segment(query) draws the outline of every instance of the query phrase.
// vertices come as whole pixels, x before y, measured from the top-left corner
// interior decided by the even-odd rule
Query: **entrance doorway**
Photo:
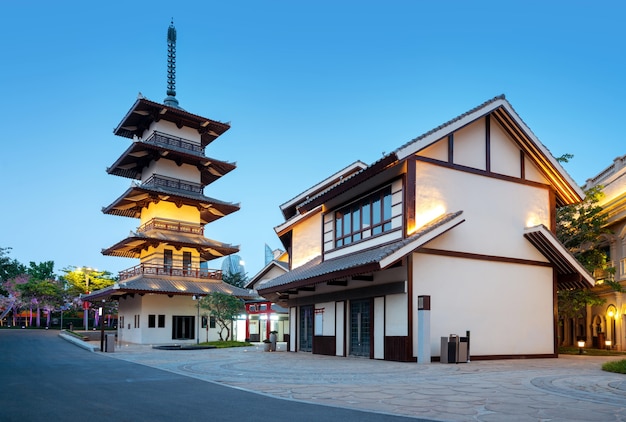
[[[371,304],[370,300],[359,300],[350,302],[350,355],[357,356],[370,357],[371,317],[370,319],[371,309]]]
[[[313,306],[303,306],[300,308],[299,341],[299,351],[312,352],[313,332]]]
[[[172,340],[187,340],[195,338],[194,322],[195,318],[192,316],[173,316],[172,333]]]

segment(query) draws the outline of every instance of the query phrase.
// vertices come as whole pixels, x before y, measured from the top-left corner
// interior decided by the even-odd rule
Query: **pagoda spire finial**
[[[177,98],[175,98],[176,94],[175,82],[176,64],[176,30],[173,23],[173,18],[172,18],[167,34],[167,57],[168,55],[167,64],[167,96],[164,101],[165,106],[179,107]]]

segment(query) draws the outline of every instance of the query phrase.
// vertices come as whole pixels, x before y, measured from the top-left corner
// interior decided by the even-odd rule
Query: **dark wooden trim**
[[[471,253],[455,251],[442,250],[427,248],[421,248],[415,251],[417,253],[430,254],[435,255],[469,259],[517,264],[547,267],[552,267],[553,263],[524,259],[508,257],[489,255]]]
[[[415,229],[416,199],[417,182],[416,179],[416,163],[414,155],[413,157],[407,158],[406,162],[407,166],[404,178],[404,226],[406,229],[403,234],[403,237],[405,237]]]
[[[406,260],[407,262],[406,266],[407,276],[406,275],[407,283],[407,328],[408,332],[407,332],[409,352],[408,352],[410,357],[413,357],[413,338],[414,308],[416,305],[413,301],[413,282],[413,252],[407,256]]]
[[[405,293],[405,280],[395,282],[377,285],[356,289],[341,290],[336,292],[295,298],[289,300],[289,306],[302,306],[325,302],[334,302],[352,300],[367,299],[373,297]]]
[[[372,275],[357,275],[350,278],[353,280],[358,281],[374,281],[374,276]]]
[[[327,285],[332,286],[344,286],[344,287],[348,285],[348,281],[347,279],[345,280],[332,280],[327,282]]]
[[[453,164],[454,162],[454,135],[455,134],[451,133],[448,136],[448,163]]]
[[[408,336],[385,336],[384,341],[385,353],[384,359],[389,361],[410,362],[416,362],[416,358],[413,357],[411,351],[412,347],[410,337]]]
[[[317,336],[313,335],[312,355],[313,354],[332,356],[336,355],[336,336]]]
[[[558,354],[540,354],[518,355],[486,355],[470,356],[470,361],[478,361],[497,360],[530,359],[558,358]],[[440,356],[431,357],[431,362],[440,362]]]
[[[456,164],[452,164],[426,157],[420,156],[415,156],[416,161],[431,164],[450,169],[483,176],[505,181],[535,187],[546,189],[550,189],[550,186],[542,183],[536,182],[530,180],[522,179],[493,172],[489,173],[484,170],[474,168]]]
[[[300,344],[299,337],[299,308],[296,306],[290,306],[289,309],[289,320],[291,320],[291,309],[295,309],[294,313],[295,315],[294,334],[295,342],[292,352],[298,352],[299,350],[299,342]],[[260,331],[260,326],[259,329]]]
[[[556,234],[556,220],[557,216],[556,209],[556,193],[554,189],[550,189],[549,194],[549,199],[550,221],[550,231],[554,234]]]
[[[491,174],[491,156],[490,129],[490,114],[485,116],[485,136],[486,168],[486,172]]]
[[[525,155],[523,151],[521,149],[520,151],[520,177],[522,180],[526,180],[525,169]]]
[[[375,304],[374,297],[369,298],[370,314],[370,324],[369,328],[370,344],[370,354],[369,358],[373,360],[375,356],[374,353],[375,339],[374,334]]]

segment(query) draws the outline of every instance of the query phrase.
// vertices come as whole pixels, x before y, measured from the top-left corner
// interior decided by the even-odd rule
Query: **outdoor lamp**
[[[605,344],[607,348],[611,348],[611,340],[607,340],[606,339]]]
[[[581,340],[580,339],[577,343],[577,344],[579,348],[579,354],[583,354],[583,349],[585,345],[585,341]]]

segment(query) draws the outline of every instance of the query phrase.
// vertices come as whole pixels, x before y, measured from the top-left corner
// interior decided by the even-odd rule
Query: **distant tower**
[[[104,255],[138,258],[141,265],[120,273],[120,282],[138,276],[174,276],[192,280],[222,279],[219,271],[206,269],[206,262],[238,252],[238,247],[205,238],[204,231],[206,224],[238,210],[240,205],[220,201],[204,195],[204,188],[235,168],[233,164],[207,157],[204,148],[229,129],[230,125],[186,112],[178,106],[175,87],[176,32],[172,20],[167,33],[167,96],[162,105],[140,96],[114,131],[115,135],[134,140],[127,149],[107,171],[110,174],[136,180],[129,189],[111,204],[103,209],[103,213],[139,219],[139,227],[125,239],[102,251]]]
[[[230,255],[223,260],[222,265],[222,271],[225,275],[226,273],[230,274],[234,274],[238,273],[245,277],[245,269],[243,261],[239,255]]]

